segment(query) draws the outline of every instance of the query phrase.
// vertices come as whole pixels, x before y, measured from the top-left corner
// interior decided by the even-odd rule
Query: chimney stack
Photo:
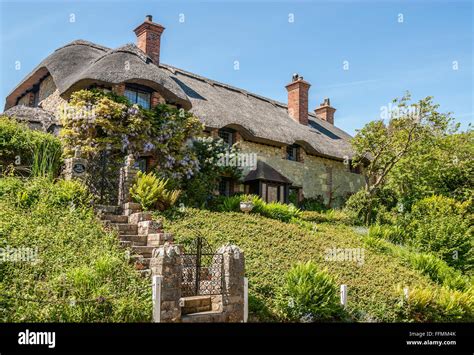
[[[288,112],[291,118],[292,118],[297,122],[308,126],[308,93],[310,85],[309,83],[303,80],[303,77],[298,75],[299,74],[294,74],[292,78],[292,82],[286,86],[288,93]]]
[[[152,15],[147,15],[144,22],[135,29],[134,31],[137,37],[137,47],[139,48],[151,58],[154,64],[159,65],[160,57],[160,49],[161,35],[165,28],[159,24],[152,22]]]
[[[315,109],[316,116],[321,119],[326,121],[334,125],[334,114],[336,110],[335,108],[331,107],[329,98],[325,98],[323,103],[321,103],[319,107]]]

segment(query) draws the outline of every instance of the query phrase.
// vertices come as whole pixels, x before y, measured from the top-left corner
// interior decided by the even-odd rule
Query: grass
[[[430,278],[409,267],[400,259],[371,248],[366,248],[363,239],[349,226],[325,223],[319,224],[317,230],[311,229],[311,222],[295,223],[286,223],[253,214],[248,215],[232,212],[215,212],[193,209],[188,209],[176,218],[165,218],[165,228],[173,233],[177,242],[193,238],[199,234],[205,237],[215,249],[224,244],[231,243],[237,245],[244,250],[246,261],[246,274],[249,279],[249,298],[251,319],[262,321],[279,321],[275,305],[275,298],[278,288],[282,285],[284,274],[297,262],[313,261],[322,268],[327,268],[329,274],[334,277],[338,284],[348,284],[348,312],[354,321],[401,321],[397,308],[401,295],[398,287],[438,287]],[[364,248],[364,263],[359,266],[353,261],[333,261],[325,260],[326,250],[332,248]]]
[[[114,233],[105,231],[102,225],[97,219],[91,208],[87,206],[89,198],[84,187],[78,183],[60,180],[55,182],[49,179],[36,179],[0,178],[0,246],[3,250],[10,249],[30,248],[37,251],[36,257],[29,261],[17,261],[9,260],[0,262],[0,322],[143,322],[151,320],[151,289],[149,280],[141,277],[130,264]]]

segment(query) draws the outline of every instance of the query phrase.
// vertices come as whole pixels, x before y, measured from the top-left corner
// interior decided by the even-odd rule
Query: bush
[[[380,189],[371,195],[363,189],[352,195],[347,200],[344,208],[346,212],[353,220],[354,224],[362,224],[369,225],[375,222],[380,223],[378,224],[390,223],[394,221],[394,216],[391,211],[396,205],[396,201],[391,190],[384,188],[385,189]]]
[[[300,218],[305,221],[319,223],[333,223],[352,224],[353,220],[345,211],[341,210],[334,210],[332,209],[325,212],[304,211],[300,214]]]
[[[240,212],[240,202],[252,202],[254,206],[250,213],[259,214],[268,218],[280,220],[285,222],[289,222],[294,218],[300,217],[301,211],[293,206],[277,202],[265,203],[259,196],[253,195],[232,195],[234,196],[227,197],[221,200],[221,204],[216,209],[222,212]]]
[[[410,245],[421,251],[429,252],[434,254],[446,261],[449,265],[464,271],[472,269],[473,265],[473,252],[472,247],[473,235],[472,218],[470,212],[472,202],[468,201],[462,203],[450,198],[439,196],[433,196],[420,200],[413,205],[411,213],[407,216],[406,225],[406,230],[410,237],[406,242]]]
[[[92,198],[86,186],[76,180],[69,181],[63,180],[59,180],[54,183],[51,179],[41,177],[29,179],[22,179],[15,177],[7,177],[5,178],[0,178],[0,198],[8,199],[13,202],[18,206],[25,208],[31,208],[38,204],[46,206],[69,207],[84,207],[89,206]]]
[[[328,209],[329,208],[325,205],[323,196],[319,195],[315,198],[305,198],[300,202],[298,206],[301,210],[306,211],[315,211],[319,212],[324,211]]]
[[[288,222],[294,218],[297,218],[300,214],[300,210],[291,205],[287,205],[279,202],[272,202],[263,205],[260,214],[268,218],[276,219],[284,222]]]
[[[390,231],[399,229],[394,227],[374,225],[369,230],[369,234],[363,238],[365,245],[373,249],[400,259],[407,265],[425,275],[435,282],[439,284],[454,290],[466,290],[470,288],[472,283],[469,277],[464,275],[459,271],[449,266],[445,261],[434,255],[427,253],[422,253],[411,250],[407,247],[392,244],[386,240],[392,238]]]
[[[402,227],[398,226],[382,225],[380,224],[376,224],[369,227],[368,236],[375,238],[381,238],[395,244],[405,244],[406,235]]]
[[[145,174],[147,173],[138,172],[136,183],[130,188],[130,193],[132,198],[141,205],[142,209],[146,211],[152,207],[156,206],[158,210],[163,211],[169,208],[175,204],[181,192],[180,190],[167,190],[168,180],[158,178],[152,173]]]
[[[52,177],[58,175],[61,162],[61,154],[62,150],[60,140],[50,134],[32,130],[26,125],[4,116],[0,116],[0,171],[5,170],[8,166],[12,166],[16,170],[24,175],[29,174],[36,176],[48,176]]]
[[[277,307],[285,319],[292,321],[309,322],[315,321],[332,320],[340,318],[342,314],[342,309],[339,302],[338,292],[338,288],[333,278],[328,274],[326,270],[319,270],[316,264],[312,262],[304,263],[294,265],[286,274],[284,284],[279,290],[277,296]]]
[[[400,296],[402,300],[399,305],[402,316],[406,321],[427,322],[455,322],[457,321],[470,322],[474,321],[474,293],[472,289],[464,292],[442,288],[433,288],[429,287],[425,288],[417,287],[409,290],[408,299],[404,300],[402,291],[399,289]]]

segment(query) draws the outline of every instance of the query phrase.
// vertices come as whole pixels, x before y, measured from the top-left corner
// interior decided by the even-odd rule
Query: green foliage
[[[260,214],[268,218],[275,219],[285,222],[289,222],[290,220],[299,216],[300,210],[291,205],[287,205],[279,202],[270,202],[272,203],[267,203],[263,205],[263,209],[261,210]]]
[[[411,212],[403,223],[406,225],[406,232],[410,237],[407,241],[408,244],[421,251],[431,252],[447,262],[450,265],[461,270],[470,270],[473,266],[473,248],[472,205],[470,201],[462,203],[450,198],[439,196],[433,196],[420,200],[414,204]]]
[[[408,210],[415,201],[434,195],[441,195],[463,201],[472,198],[473,194],[474,158],[474,133],[471,128],[466,131],[457,133],[447,132],[440,134],[425,136],[424,139],[418,141],[413,151],[397,164],[389,176],[387,184],[397,195],[397,199],[406,205]]]
[[[85,207],[88,202],[86,189],[77,182],[61,181],[54,183],[48,179],[21,180],[14,178],[0,179],[0,249],[5,250],[9,249],[31,248],[33,258],[28,261],[15,261],[9,260],[0,262],[0,321],[5,322],[145,322],[150,320],[151,310],[151,290],[146,279],[142,278],[131,266],[114,233],[105,231],[91,208]],[[16,204],[16,195],[25,191],[29,197],[34,196],[28,204]]]
[[[365,190],[360,190],[356,193],[350,196],[346,202],[344,209],[347,215],[352,219],[354,224],[363,225],[361,224],[369,225],[375,222],[380,223],[390,223],[395,221],[396,217],[394,214],[393,209],[396,205],[396,201],[390,190],[384,188],[382,189],[378,189],[371,194]]]
[[[236,143],[230,147],[220,138],[206,137],[197,137],[193,142],[192,149],[197,159],[199,168],[191,178],[185,181],[181,187],[184,191],[183,196],[183,200],[186,205],[195,207],[199,207],[203,206],[208,207],[212,204],[213,192],[217,189],[219,181],[222,176],[226,176],[235,179],[241,178],[241,169],[234,164],[225,164],[224,157],[229,156],[229,162],[239,154],[239,149]]]
[[[342,313],[342,309],[339,302],[339,291],[336,282],[327,272],[327,270],[320,270],[315,263],[309,261],[306,263],[299,263],[292,267],[285,275],[284,283],[277,292],[277,307],[285,319],[292,321],[308,322],[317,321],[332,320],[340,318]]]
[[[64,142],[66,156],[71,156],[76,147],[81,147],[81,153],[86,157],[93,157],[108,148],[118,160],[129,154],[151,153],[155,156],[157,163],[156,171],[159,177],[170,178],[174,180],[189,179],[197,169],[197,164],[193,152],[185,143],[190,139],[202,131],[202,125],[199,120],[187,111],[167,105],[159,105],[150,110],[144,109],[137,105],[133,105],[124,97],[98,90],[83,90],[72,93],[70,102],[61,113],[61,121],[63,125],[61,136]]]
[[[288,222],[297,217],[301,214],[301,211],[293,206],[277,202],[265,203],[259,196],[253,195],[235,195],[222,199],[221,204],[217,206],[217,210],[225,212],[240,212],[240,202],[252,202],[254,206],[250,213],[259,214],[268,218],[275,219],[286,222]]]
[[[282,319],[276,304],[276,296],[283,283],[282,277],[295,263],[313,261],[320,270],[327,268],[327,272],[335,279],[337,284],[347,284],[349,292],[347,310],[351,319],[359,321],[381,321],[390,322],[402,320],[396,308],[400,298],[395,288],[399,284],[412,288],[416,286],[423,287],[435,284],[430,278],[413,269],[403,259],[365,247],[364,264],[360,266],[354,262],[341,262],[326,260],[325,255],[329,248],[364,248],[363,239],[349,226],[325,223],[318,225],[317,231],[295,223],[288,223],[266,218],[258,214],[247,214],[232,212],[214,212],[188,208],[175,219],[164,219],[165,229],[173,234],[178,244],[196,235],[196,230],[208,240],[214,250],[224,244],[231,243],[238,245],[245,252],[246,274],[249,280],[250,320],[273,321]]]
[[[388,225],[375,224],[375,225],[370,226],[368,236],[376,238],[381,238],[389,241],[395,244],[405,244],[406,234],[403,229],[403,228],[397,225],[394,226]]]
[[[11,166],[20,173],[27,173],[33,176],[44,176],[53,177],[58,174],[61,163],[61,158],[62,150],[60,140],[52,135],[38,131],[30,130],[27,125],[20,123],[15,120],[4,116],[0,116],[0,172]]]
[[[400,228],[396,227],[375,225],[370,227],[368,235],[363,239],[366,246],[375,250],[400,259],[404,264],[418,271],[427,276],[432,280],[437,283],[448,288],[458,290],[466,290],[470,288],[472,283],[469,277],[464,275],[459,271],[451,267],[443,260],[436,256],[429,253],[421,253],[404,246],[391,244],[400,239]]]
[[[330,223],[335,224],[342,223],[340,224],[352,225],[353,221],[352,217],[343,210],[337,210],[331,209],[329,210],[320,212],[312,211],[303,211],[299,216],[302,220],[310,222],[319,223]]]
[[[159,210],[163,211],[173,206],[176,202],[181,192],[180,190],[167,190],[168,180],[166,179],[158,178],[152,173],[145,174],[147,173],[138,172],[136,183],[130,188],[130,193],[132,198],[141,205],[142,209],[146,211],[155,207]]]
[[[315,211],[319,212],[326,211],[328,208],[324,202],[324,200],[323,196],[319,195],[315,198],[304,198],[298,205],[299,208],[304,211]]]
[[[400,317],[404,318],[405,321],[416,322],[472,322],[474,319],[474,293],[472,287],[469,291],[464,292],[442,288],[423,287],[417,287],[409,290],[408,300],[404,300],[402,291],[399,287],[399,292],[401,299],[399,306]]]
[[[89,206],[92,198],[89,193],[87,187],[78,181],[74,180],[67,181],[65,180],[59,180],[54,183],[48,178],[36,178],[24,180],[14,177],[0,178],[0,198],[8,199],[10,202],[14,202],[16,206],[27,208],[36,207],[36,205],[62,207],[60,206],[79,207],[85,207]]]

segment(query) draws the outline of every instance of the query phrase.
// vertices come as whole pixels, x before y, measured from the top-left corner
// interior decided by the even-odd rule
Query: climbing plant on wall
[[[73,156],[76,147],[80,147],[82,157],[89,158],[106,149],[112,152],[118,160],[129,154],[137,156],[144,154],[150,154],[154,156],[156,163],[156,169],[159,176],[174,179],[191,178],[197,169],[198,165],[195,155],[187,142],[193,137],[201,133],[203,127],[199,120],[187,111],[165,104],[159,105],[149,110],[144,109],[136,104],[131,104],[125,97],[109,92],[94,89],[78,91],[72,94],[69,103],[62,109],[61,120],[63,127],[61,137],[64,143],[66,156]]]

